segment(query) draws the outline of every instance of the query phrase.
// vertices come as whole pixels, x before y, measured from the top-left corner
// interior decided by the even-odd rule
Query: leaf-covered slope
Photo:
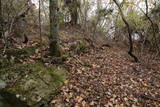
[[[97,106],[106,107],[116,107],[114,106],[120,107],[131,106],[135,107],[140,106],[160,106],[160,73],[159,62],[157,59],[156,62],[158,64],[155,64],[149,68],[140,63],[134,63],[129,59],[127,54],[124,49],[116,46],[108,47],[93,48],[89,48],[87,52],[77,55],[74,50],[70,50],[70,45],[78,43],[76,39],[81,35],[76,36],[66,32],[62,36],[64,43],[65,48],[70,55],[65,63],[70,69],[69,75],[69,79],[66,84],[61,90],[61,94],[57,95],[51,102],[53,107],[56,106],[67,107],[65,106],[84,107],[93,107]]]

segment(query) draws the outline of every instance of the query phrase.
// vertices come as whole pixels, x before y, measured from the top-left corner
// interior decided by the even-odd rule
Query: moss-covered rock
[[[65,74],[66,70],[60,67],[46,67],[45,65],[37,63],[37,64],[30,65],[16,66],[9,68],[1,69],[0,72],[0,79],[4,81],[8,84],[8,88],[6,90],[7,92],[15,95],[16,97],[22,101],[26,102],[29,106],[34,107],[38,107],[41,105],[47,105],[52,95],[53,95],[60,90],[59,89],[63,84],[66,78]]]
[[[45,55],[45,57],[48,57],[49,55],[50,59],[49,60],[53,63],[61,63],[67,59],[68,58],[68,54],[64,51],[64,49],[60,44],[58,47],[57,55],[53,55],[51,52]]]
[[[54,42],[50,42],[49,55],[49,56],[60,57],[63,55],[64,51],[61,45],[57,44],[56,43],[56,46]]]
[[[17,98],[16,99],[16,95],[9,93],[3,90],[0,90],[0,107],[30,107],[25,103],[27,102],[22,101]]]
[[[79,54],[87,52],[87,51],[89,47],[90,46],[88,42],[84,40],[80,40],[78,41],[74,44],[71,46],[72,51],[73,49],[79,56]]]
[[[10,66],[12,65],[12,61],[11,60],[13,59],[9,59],[8,60],[7,55],[4,55],[0,54],[0,69],[5,67]]]
[[[18,49],[14,49],[6,50],[7,51],[3,54],[4,53],[0,54],[0,69],[3,68],[10,66],[12,66],[16,63],[19,62],[20,59],[22,59],[26,58],[31,55],[35,54],[37,49],[33,47],[29,47],[29,48]]]
[[[6,54],[9,59],[11,56],[18,58],[24,58],[35,53],[36,52],[36,48],[34,47],[30,47],[26,48],[20,49],[15,49],[7,50],[5,54],[5,56]]]
[[[33,41],[32,46],[40,47],[41,46],[47,46],[48,44],[48,42],[42,41]]]

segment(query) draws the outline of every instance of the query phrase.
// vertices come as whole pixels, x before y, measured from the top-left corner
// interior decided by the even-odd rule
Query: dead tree
[[[124,14],[123,14],[120,4],[116,1],[118,0],[113,0],[117,6],[118,8],[123,21],[124,22],[126,26],[128,31],[129,43],[129,49],[128,53],[133,59],[134,57],[134,61],[137,62],[139,61],[137,57],[133,54],[133,47],[132,34],[131,36],[132,32],[130,28],[130,25],[129,24],[125,18]]]

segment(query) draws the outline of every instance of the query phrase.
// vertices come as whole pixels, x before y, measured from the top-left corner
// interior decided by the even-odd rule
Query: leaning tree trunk
[[[118,2],[116,1],[118,0],[113,0],[117,6],[118,8],[123,21],[124,22],[126,26],[128,31],[129,41],[129,47],[130,45],[128,53],[133,59],[134,57],[134,61],[137,62],[139,61],[137,57],[133,54],[133,44],[132,37],[131,32],[132,34],[129,24],[125,18],[125,17]]]
[[[58,11],[57,0],[50,0],[50,4],[49,2],[50,6],[49,5],[50,14],[50,37],[49,35],[50,44],[49,45],[50,55],[58,57],[59,56],[60,56],[59,46],[58,39],[59,34],[58,33]]]

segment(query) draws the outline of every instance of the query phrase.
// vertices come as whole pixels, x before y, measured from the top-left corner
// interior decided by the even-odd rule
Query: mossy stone
[[[75,47],[75,51],[79,56],[79,54],[87,52],[87,51],[89,47],[89,43],[87,41],[83,40],[79,40],[75,46],[74,49]]]
[[[15,66],[10,68],[2,69],[0,71],[0,79],[6,82],[9,86],[9,88],[5,89],[5,91],[14,95],[17,96],[18,99],[27,103],[27,105],[31,106],[32,107],[38,107],[41,105],[47,105],[49,100],[51,99],[52,95],[53,95],[60,90],[59,89],[63,84],[64,80],[65,82],[66,77],[65,73],[66,71],[65,69],[61,67],[57,67],[53,66],[54,67],[48,67],[40,63],[38,63],[36,64],[19,66]],[[16,80],[17,81],[13,84],[11,83]]]

